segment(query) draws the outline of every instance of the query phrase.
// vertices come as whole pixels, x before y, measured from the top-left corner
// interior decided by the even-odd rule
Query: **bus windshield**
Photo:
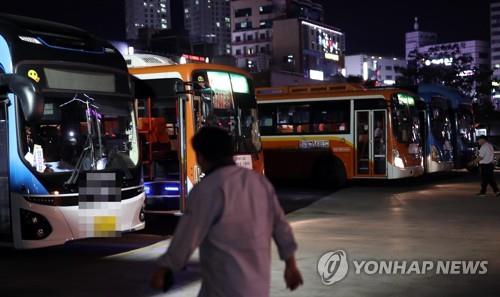
[[[393,98],[392,110],[393,126],[395,136],[400,143],[413,144],[421,144],[420,124],[421,125],[416,104],[416,98],[407,94],[399,93]]]
[[[225,129],[234,137],[236,153],[255,153],[261,150],[260,136],[257,113],[257,106],[253,86],[251,81],[243,75],[219,71],[200,71],[193,74],[195,97],[195,102],[199,102],[195,112],[197,115],[197,122],[198,126],[206,125],[219,127]]]
[[[449,110],[446,99],[439,97],[432,97],[430,107],[430,117],[431,131],[434,137],[439,143],[443,144],[451,139],[451,134],[452,128],[450,119]]]
[[[20,146],[25,160],[37,174],[46,175],[51,175],[59,173],[70,173],[76,170],[80,172],[99,170],[122,171],[125,179],[131,179],[132,177],[129,169],[137,167],[139,160],[139,156],[134,109],[131,99],[123,98],[109,98],[105,96],[91,96],[84,94],[77,94],[73,97],[59,96],[46,96],[44,104],[44,110],[42,118],[35,122],[27,122],[23,120],[20,141]]]
[[[471,107],[467,105],[460,105],[457,112],[458,132],[461,140],[468,146],[474,146],[474,120],[472,112]]]

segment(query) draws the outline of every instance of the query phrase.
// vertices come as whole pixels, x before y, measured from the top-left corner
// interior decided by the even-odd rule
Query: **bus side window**
[[[275,128],[276,106],[277,105],[271,104],[263,104],[259,105],[259,124],[262,135],[272,135],[276,133]]]
[[[321,102],[315,103],[312,107],[312,121],[313,133],[318,134],[325,134],[329,133],[340,134],[346,134],[350,133],[349,123],[350,123],[350,101],[331,101],[329,102]]]
[[[282,105],[278,107],[277,120],[277,130],[278,134],[301,134],[310,133],[310,105],[306,104],[299,104],[293,105]]]

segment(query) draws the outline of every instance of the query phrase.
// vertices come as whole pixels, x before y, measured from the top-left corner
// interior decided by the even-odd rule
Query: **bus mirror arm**
[[[26,121],[30,121],[38,119],[43,115],[44,105],[44,101],[43,97],[39,93],[37,88],[31,80],[22,76],[14,74],[0,74],[0,89],[10,92],[14,93],[17,97],[19,101]]]

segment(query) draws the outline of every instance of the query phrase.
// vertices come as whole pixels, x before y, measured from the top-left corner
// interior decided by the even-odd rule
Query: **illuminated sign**
[[[323,81],[324,79],[324,75],[323,71],[314,70],[310,70],[309,73],[309,75],[310,79]]]
[[[415,100],[413,97],[406,94],[398,93],[400,94],[397,94],[398,99],[399,103],[399,104],[403,105],[407,105],[414,106],[415,104]]]
[[[364,61],[366,62],[363,62],[363,80],[368,80],[369,76],[369,71],[368,62]]]
[[[453,60],[453,58],[442,58],[438,59],[433,59],[427,60],[424,62],[426,66],[437,65],[439,65],[452,66]]]
[[[460,78],[461,77],[465,77],[474,75],[474,71],[472,70],[465,70],[459,73]]]
[[[328,53],[325,53],[325,59],[336,61],[339,61],[340,60],[340,56],[338,54],[334,54],[330,53],[326,52]]]
[[[317,25],[306,21],[302,21],[302,25],[305,25],[312,28],[321,30],[326,31],[330,33],[336,34],[338,35],[342,35],[344,34],[340,32],[332,29]]]
[[[208,58],[200,56],[185,54],[184,54],[180,57],[186,59],[188,61],[200,62],[204,63],[208,63]]]

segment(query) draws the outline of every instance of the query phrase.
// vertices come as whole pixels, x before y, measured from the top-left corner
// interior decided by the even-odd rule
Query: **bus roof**
[[[84,30],[71,26],[54,22],[28,17],[6,14],[0,14],[0,35],[6,40],[10,47],[12,52],[12,63],[16,64],[22,61],[28,60],[45,61],[61,61],[91,64],[115,68],[119,65],[120,70],[125,69],[125,62],[117,50],[108,42]]]
[[[472,100],[469,98],[463,95],[455,88],[445,86],[438,84],[425,84],[419,84],[418,89],[419,95],[428,101],[433,95],[437,95],[441,96],[446,97],[453,108],[458,108],[459,105],[472,105]]]
[[[256,89],[257,101],[296,99],[313,100],[319,98],[335,97],[358,96],[380,96],[389,100],[395,92],[411,93],[409,91],[397,88],[367,88],[360,84],[344,83],[332,83],[328,84],[314,84],[278,87],[260,88]]]
[[[9,24],[16,27],[19,31],[23,30],[28,31],[48,31],[69,32],[73,34],[83,34],[90,35],[85,31],[76,27],[59,23],[28,17],[8,14],[0,13],[0,22],[5,24]]]
[[[129,72],[134,75],[147,74],[174,73],[179,73],[182,79],[186,81],[190,81],[192,73],[196,71],[208,70],[219,71],[223,71],[241,74],[249,78],[253,77],[247,72],[241,69],[231,66],[219,64],[205,63],[189,63],[187,64],[165,65],[160,66],[156,66],[133,68],[129,68]]]

